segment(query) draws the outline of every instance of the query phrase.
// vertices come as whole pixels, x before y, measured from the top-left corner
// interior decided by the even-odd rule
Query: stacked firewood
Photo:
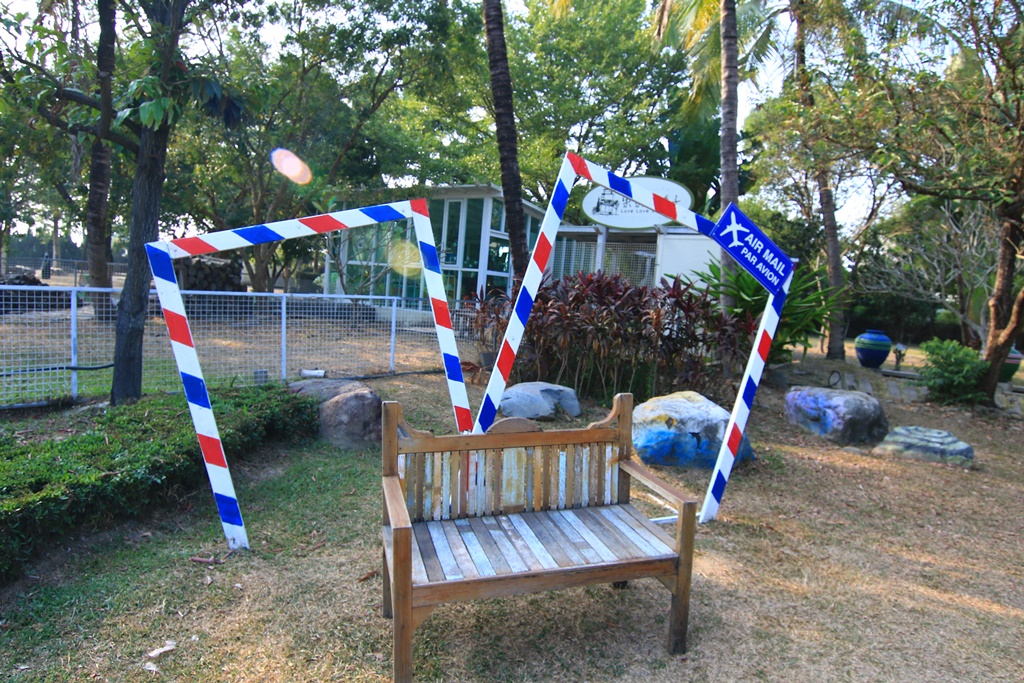
[[[175,262],[175,269],[181,290],[240,292],[246,291],[246,286],[241,283],[242,263],[237,259],[226,259],[207,256],[200,256],[181,259]]]

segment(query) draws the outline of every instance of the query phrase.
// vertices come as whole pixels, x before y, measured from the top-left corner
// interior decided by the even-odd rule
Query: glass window
[[[442,273],[446,297],[450,300],[455,298],[457,283],[457,272],[448,270]]]
[[[492,231],[505,232],[504,221],[504,209],[503,202],[499,200],[493,200],[492,205],[492,215],[490,228]]]
[[[430,200],[428,207],[432,227],[434,235],[435,245],[441,245],[442,230],[444,215],[444,200]]]
[[[509,271],[510,248],[508,239],[492,234],[489,244],[487,270],[508,273]]]
[[[467,213],[465,231],[463,243],[463,254],[462,267],[477,269],[479,264],[480,241],[482,232],[483,208],[483,199],[469,199],[467,205]]]
[[[509,285],[509,277],[489,275],[486,280],[486,291],[489,295],[495,290],[499,290],[507,293]]]
[[[540,230],[540,221],[539,221],[531,216],[527,216],[528,242],[528,249],[532,251],[536,243]]]
[[[457,265],[458,261],[459,231],[459,226],[462,208],[462,201],[449,201],[447,208],[447,221],[444,242],[442,248],[444,252],[443,264],[448,265]]]
[[[461,272],[461,288],[459,296],[461,300],[473,299],[476,292],[478,273],[476,270],[470,271],[466,270]]]

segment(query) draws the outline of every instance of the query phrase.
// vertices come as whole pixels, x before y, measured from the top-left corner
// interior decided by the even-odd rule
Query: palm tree
[[[522,184],[518,158],[518,145],[513,100],[513,92],[505,42],[503,9],[501,0],[483,0],[482,8],[485,30],[500,168],[501,181],[506,217],[506,229],[509,235],[513,273],[520,278],[524,276],[528,262],[527,244],[522,194]]]

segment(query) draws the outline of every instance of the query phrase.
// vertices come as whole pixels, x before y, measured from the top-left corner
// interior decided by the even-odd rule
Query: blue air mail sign
[[[726,249],[735,260],[761,283],[771,294],[778,294],[793,270],[793,261],[778,247],[747,217],[734,204],[730,204],[708,235]]]

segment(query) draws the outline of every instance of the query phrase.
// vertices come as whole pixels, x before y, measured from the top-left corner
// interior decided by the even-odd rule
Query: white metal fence
[[[303,370],[325,370],[327,377],[355,377],[442,369],[442,364],[428,301],[386,297],[327,296],[316,294],[280,294],[183,292],[194,340],[208,385],[240,385],[298,378]],[[64,287],[0,287],[0,408],[47,403],[62,398],[107,395],[111,385],[115,328],[113,320],[98,314],[99,296],[115,300],[120,290]],[[155,291],[151,293],[144,340],[144,391],[180,390],[180,383]],[[454,304],[452,316],[463,359],[477,361],[477,351],[470,325],[475,310],[468,304]]]
[[[63,259],[52,260],[48,258],[30,257],[32,258],[3,258],[0,262],[0,274],[11,276],[21,274],[34,275],[50,286],[84,287],[89,285],[88,262],[83,260]],[[107,263],[113,287],[120,288],[123,284],[127,270],[127,263]]]

